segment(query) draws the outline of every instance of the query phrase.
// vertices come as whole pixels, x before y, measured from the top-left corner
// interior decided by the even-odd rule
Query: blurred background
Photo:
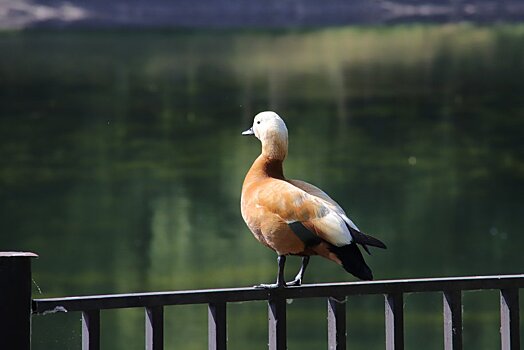
[[[35,297],[249,286],[275,280],[276,255],[255,240],[243,222],[239,210],[240,191],[244,175],[260,151],[259,141],[239,134],[250,126],[255,113],[273,109],[287,121],[291,147],[285,166],[285,176],[315,183],[339,202],[362,230],[387,243],[388,251],[375,250],[367,259],[377,279],[523,273],[524,213],[524,7],[523,1],[275,1],[107,1],[0,0],[0,250],[34,251],[41,257],[33,262]],[[412,349],[442,349],[442,299],[440,293],[405,296],[406,347]],[[498,292],[464,294],[464,348],[491,349],[499,347]],[[383,297],[379,295],[348,299],[348,344],[357,349],[383,349],[384,337]],[[289,349],[317,349],[326,348],[325,300],[294,300],[288,307]],[[267,308],[264,301],[231,305],[228,310],[229,349],[265,349],[267,345]],[[205,306],[166,307],[166,348],[202,349],[207,347],[207,311]],[[81,349],[80,313],[33,317],[33,349]],[[119,350],[143,349],[143,310],[102,311],[102,348]],[[306,283],[353,281],[353,277],[331,262],[314,257],[306,275]],[[286,275],[292,279],[299,266],[299,258],[289,258]]]

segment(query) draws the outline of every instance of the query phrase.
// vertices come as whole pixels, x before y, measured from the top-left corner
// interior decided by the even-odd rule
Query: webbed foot
[[[278,284],[279,283],[275,283],[273,284],[261,284],[253,286],[253,288],[258,289],[273,289],[282,288],[286,287],[287,284],[282,284],[284,283]]]
[[[302,283],[302,279],[300,278],[296,278],[292,281],[288,282],[285,283],[286,287],[295,286],[300,286]]]

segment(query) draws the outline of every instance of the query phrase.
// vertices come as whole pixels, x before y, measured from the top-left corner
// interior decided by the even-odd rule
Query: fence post
[[[7,349],[30,350],[31,344],[31,257],[37,257],[37,254],[26,252],[0,252],[0,348]]]
[[[386,332],[386,350],[400,350],[404,349],[404,327],[403,304],[403,293],[394,293],[385,295],[385,310]]]
[[[500,292],[500,304],[501,326],[500,330],[501,336],[501,349],[508,350],[520,349],[519,318],[519,291],[516,287],[511,289],[502,289]]]
[[[347,298],[345,297],[335,298],[337,297],[329,297],[328,300],[328,350],[346,350],[346,338],[347,334],[346,323],[346,304]]]
[[[280,296],[278,297],[270,296],[268,300],[269,326],[269,350],[283,350],[287,349],[286,317],[286,299]]]
[[[155,306],[153,307],[146,307],[145,312],[146,343],[145,350],[164,350],[164,306]]]
[[[443,292],[443,297],[444,343],[444,350],[462,350],[463,346],[462,333],[462,294],[461,290],[448,290]]]
[[[226,302],[217,302],[208,304],[208,350],[227,350],[227,339]]]

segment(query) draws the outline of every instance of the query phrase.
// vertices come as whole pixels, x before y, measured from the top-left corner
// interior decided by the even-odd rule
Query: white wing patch
[[[339,215],[335,212],[330,210],[326,215],[320,218],[315,219],[311,220],[312,224],[316,227],[321,231],[320,236],[332,244],[336,246],[342,246],[350,244],[353,240],[353,239],[347,227],[344,219]]]
[[[352,228],[360,232],[360,231],[357,226],[353,223],[351,219],[348,218],[345,214],[344,212],[341,216],[346,223]]]

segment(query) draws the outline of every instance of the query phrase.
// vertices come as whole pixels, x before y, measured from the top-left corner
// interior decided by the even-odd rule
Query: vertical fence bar
[[[346,332],[347,334],[346,325],[346,298],[338,299],[331,296],[328,300],[328,350],[346,350]]]
[[[156,306],[154,307],[149,307],[145,308],[145,350],[163,350],[164,346],[164,310],[163,306]]]
[[[269,350],[285,350],[287,346],[286,331],[286,298],[270,298],[268,302],[269,326]]]
[[[519,319],[519,291],[516,287],[511,289],[502,289],[500,292],[500,310],[501,326],[500,330],[501,336],[501,349],[506,350],[515,350],[520,349]]]
[[[403,304],[403,293],[394,293],[385,295],[385,312],[386,334],[386,350],[400,350],[404,349],[404,339]]]
[[[210,303],[208,306],[208,350],[225,350],[227,347],[227,321],[226,304],[224,301],[219,303]]]
[[[451,291],[443,291],[444,337],[444,346],[445,350],[461,350],[463,346],[462,333],[462,292],[459,290],[455,290]]]
[[[82,350],[100,350],[100,310],[87,310],[82,312]]]
[[[21,252],[0,252],[0,342],[2,349],[12,349],[29,350],[31,345],[31,258],[37,256],[37,254]]]

